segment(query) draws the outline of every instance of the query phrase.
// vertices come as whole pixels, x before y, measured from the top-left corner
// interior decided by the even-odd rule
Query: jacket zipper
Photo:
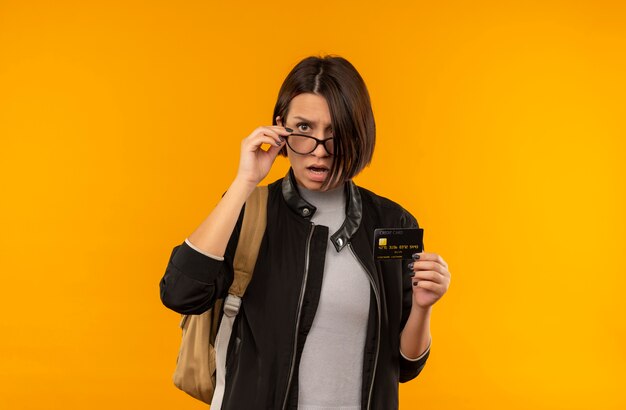
[[[311,222],[311,229],[307,241],[305,251],[305,265],[303,278],[296,315],[296,319],[294,339],[293,352],[290,365],[289,376],[282,409],[286,409],[288,397],[293,376],[297,349],[297,345],[300,317],[306,286],[309,267],[309,260],[310,244],[314,229],[314,223]]]
[[[381,307],[380,296],[378,290],[375,285],[372,273],[367,269],[365,265],[362,261],[357,255],[349,241],[348,246],[355,258],[361,265],[366,272],[372,286],[376,299],[378,315],[377,332],[377,340],[375,360],[374,365],[371,383],[368,396],[367,409],[369,410],[371,405],[371,400],[375,378],[376,372],[379,353],[380,343],[381,319]]]

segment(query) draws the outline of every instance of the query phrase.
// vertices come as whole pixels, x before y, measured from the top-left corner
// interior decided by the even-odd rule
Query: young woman
[[[260,126],[242,141],[238,174],[214,210],[184,242],[174,248],[160,286],[163,305],[181,314],[200,314],[213,306],[216,298],[225,297],[233,278],[233,261],[247,197],[267,174],[279,153],[288,157],[291,167],[286,176],[268,185],[267,225],[252,279],[243,298],[228,348],[222,409],[260,409],[349,410],[398,408],[398,384],[417,377],[430,354],[430,319],[432,306],[449,288],[450,276],[447,264],[438,254],[423,252],[413,255],[413,261],[375,261],[373,255],[374,229],[419,227],[415,218],[398,204],[355,185],[352,180],[371,160],[375,143],[375,124],[367,88],[357,70],[341,56],[308,57],[297,64],[282,84],[274,111],[272,126]],[[260,147],[264,144],[272,145],[266,152]]]

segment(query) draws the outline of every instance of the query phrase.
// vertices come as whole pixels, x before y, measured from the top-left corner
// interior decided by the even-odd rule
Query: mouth
[[[327,166],[323,165],[312,165],[306,168],[313,173],[320,174],[325,174],[329,172],[329,168]]]
[[[308,177],[311,181],[318,182],[324,182],[327,177],[329,173],[329,169],[327,166],[320,164],[314,164],[306,168],[308,172]]]

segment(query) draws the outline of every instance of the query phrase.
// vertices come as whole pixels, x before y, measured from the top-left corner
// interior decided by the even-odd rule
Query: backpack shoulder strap
[[[251,279],[258,255],[261,241],[265,232],[266,222],[268,190],[267,186],[256,187],[246,202],[241,230],[233,262],[234,276],[233,282],[229,290],[229,294],[223,302],[223,315],[215,341],[216,384],[210,407],[221,410],[225,387],[225,366],[228,346],[235,318],[241,305],[241,299]]]
[[[265,231],[267,220],[267,210],[268,186],[261,186],[255,188],[246,202],[241,230],[233,262],[234,274],[233,282],[228,293],[240,297],[242,297],[252,277],[259,251],[260,245]]]

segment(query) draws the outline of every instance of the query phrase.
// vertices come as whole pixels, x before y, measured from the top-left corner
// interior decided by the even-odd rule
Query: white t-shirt
[[[364,269],[347,246],[338,253],[330,239],[327,246],[321,294],[315,317],[305,343],[299,368],[299,379],[298,408],[302,410],[361,410],[361,398],[363,358],[370,302],[370,282]],[[325,192],[313,191],[298,187],[302,197],[317,208],[310,220],[317,225],[329,226],[329,236],[336,232],[345,221],[346,195],[343,186]]]

